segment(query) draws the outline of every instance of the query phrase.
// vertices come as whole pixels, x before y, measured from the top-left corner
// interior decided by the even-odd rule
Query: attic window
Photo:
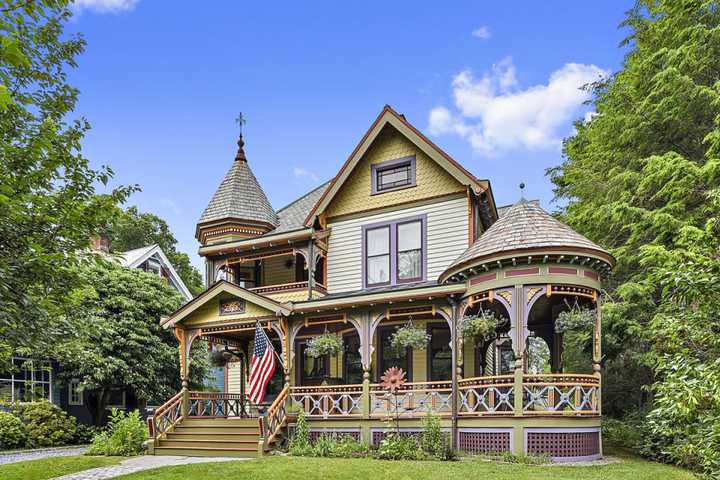
[[[372,165],[372,194],[377,194],[415,186],[416,184],[416,165],[415,156],[379,163]]]

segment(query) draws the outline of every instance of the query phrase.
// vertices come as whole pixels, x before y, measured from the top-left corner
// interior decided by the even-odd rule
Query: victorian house
[[[438,414],[456,449],[477,453],[506,451],[547,455],[560,460],[601,457],[600,316],[591,321],[592,353],[580,361],[569,362],[564,356],[562,331],[555,325],[559,315],[575,307],[593,313],[599,300],[601,278],[615,263],[609,253],[548,214],[535,202],[524,200],[498,209],[489,181],[477,178],[417,130],[402,116],[386,105],[332,179],[279,211],[272,208],[244,153],[242,136],[235,160],[197,224],[196,234],[206,266],[207,290],[161,321],[178,339],[184,388],[149,419],[154,454],[224,455],[253,456],[272,450],[288,433],[299,411],[303,411],[313,436],[325,431],[352,436],[374,445],[387,433],[387,418],[397,400],[403,433],[419,432],[423,416]],[[254,405],[246,398],[247,361],[257,321],[264,327],[282,360],[270,385],[267,405]],[[189,349],[200,338],[232,353],[227,367],[224,393],[193,392],[187,389]],[[379,385],[380,376],[391,367],[403,368],[407,381],[394,400]],[[393,340],[399,326],[426,331],[426,343],[398,349]],[[311,355],[307,346],[314,338],[331,333],[343,341],[334,354]],[[470,338],[464,324],[480,317],[500,319],[486,338]]]

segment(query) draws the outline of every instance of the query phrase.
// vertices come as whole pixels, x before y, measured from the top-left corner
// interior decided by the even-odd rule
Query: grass
[[[187,480],[211,478],[241,478],[245,480],[266,480],[271,477],[286,480],[306,480],[321,479],[325,480],[384,479],[390,480],[436,478],[445,480],[477,478],[491,478],[495,480],[540,480],[544,479],[603,480],[611,479],[616,480],[690,480],[696,478],[693,474],[678,468],[646,461],[634,457],[624,456],[621,463],[600,466],[580,467],[545,466],[503,464],[473,460],[466,460],[458,462],[400,462],[365,459],[341,459],[282,457],[275,456],[256,460],[206,464],[195,464],[162,468],[118,477],[124,480]]]
[[[119,463],[123,458],[119,457],[65,456],[67,457],[55,457],[36,460],[31,460],[8,464],[0,465],[0,479],[5,480],[44,480],[64,475],[94,468],[112,465]]]

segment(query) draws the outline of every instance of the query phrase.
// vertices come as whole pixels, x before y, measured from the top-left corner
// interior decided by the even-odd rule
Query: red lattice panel
[[[360,435],[360,431],[336,431],[328,430],[324,431],[320,430],[313,430],[309,432],[309,438],[312,443],[319,439],[322,434],[325,434],[340,439],[340,438],[349,437],[354,439],[358,441],[361,439]]]
[[[510,432],[473,432],[459,431],[458,443],[459,449],[471,453],[478,453],[482,454],[506,452],[511,451],[511,437]]]
[[[599,432],[527,432],[527,450],[528,454],[548,455],[552,457],[582,457],[595,456],[600,454],[600,441]]]

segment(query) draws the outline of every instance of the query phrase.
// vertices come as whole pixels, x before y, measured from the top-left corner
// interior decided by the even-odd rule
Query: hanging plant
[[[508,320],[493,313],[482,310],[476,315],[467,316],[463,319],[461,331],[464,338],[472,340],[476,344],[480,344],[495,339],[497,335],[496,329]]]
[[[233,358],[233,354],[226,350],[213,350],[210,354],[210,362],[212,366],[217,367],[225,367],[228,362]]]
[[[569,331],[589,331],[593,329],[596,321],[596,317],[597,313],[595,309],[583,308],[576,304],[569,309],[560,313],[555,320],[555,331],[558,333],[563,333]]]
[[[390,343],[392,348],[399,352],[407,348],[410,348],[420,350],[425,350],[431,337],[425,330],[414,326],[411,318],[406,325],[399,328],[391,335]]]
[[[310,357],[315,358],[321,357],[325,355],[336,356],[343,350],[343,343],[340,336],[329,332],[326,330],[323,334],[312,338],[307,342],[307,346],[305,351]]]

